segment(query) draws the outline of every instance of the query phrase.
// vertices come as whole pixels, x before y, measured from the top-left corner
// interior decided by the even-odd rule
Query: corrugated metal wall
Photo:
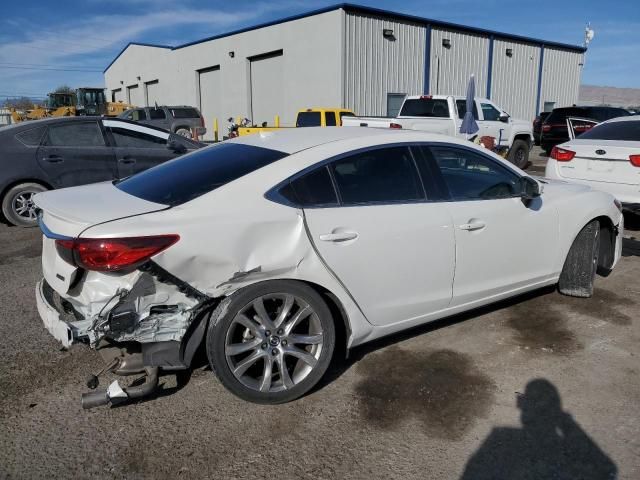
[[[366,15],[347,13],[345,17],[345,40],[343,105],[354,110],[359,115],[386,115],[386,93],[419,94],[423,92],[426,36],[426,27],[418,24],[404,23]],[[383,29],[393,29],[394,39],[383,38]]]
[[[540,46],[518,42],[506,41],[496,39],[494,42],[491,99],[515,118],[527,120],[532,120],[536,114],[536,104],[540,55]],[[511,49],[513,55],[507,56],[507,49]]]
[[[431,46],[430,81],[429,89],[431,94],[442,94],[465,95],[470,75],[475,73],[476,83],[476,96],[485,96],[488,72],[488,57],[489,41],[487,37],[433,27],[432,31]],[[449,39],[450,47],[443,46],[443,39]]]
[[[542,110],[545,102],[555,102],[555,108],[559,107],[570,106],[578,102],[580,80],[584,58],[582,53],[554,48],[545,47],[544,54],[542,84],[539,109]]]

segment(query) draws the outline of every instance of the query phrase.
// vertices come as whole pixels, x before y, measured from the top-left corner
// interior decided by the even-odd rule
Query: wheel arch
[[[610,217],[603,215],[595,218],[594,220],[598,220],[600,227],[600,243],[599,247],[597,273],[598,275],[606,277],[611,273],[615,259],[616,241],[618,232],[616,227]]]
[[[530,150],[532,146],[532,141],[531,134],[524,132],[520,132],[522,133],[517,133],[514,135],[513,142],[517,140],[521,140],[526,142],[529,147]]]
[[[0,193],[0,202],[9,190],[14,187],[20,184],[27,183],[36,183],[41,185],[45,187],[49,190],[55,189],[52,185],[47,182],[37,178],[24,178],[22,179],[14,180],[6,184]]]

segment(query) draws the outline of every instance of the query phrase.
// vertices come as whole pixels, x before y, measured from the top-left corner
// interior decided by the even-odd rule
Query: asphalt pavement
[[[593,299],[568,298],[548,289],[379,341],[352,351],[349,360],[337,362],[317,390],[296,402],[273,407],[248,404],[226,392],[203,361],[189,375],[163,375],[158,395],[132,405],[83,411],[80,402],[87,375],[101,368],[100,356],[83,344],[64,350],[44,329],[36,311],[33,287],[40,277],[40,232],[0,226],[0,478],[94,478],[327,479],[430,479],[533,478],[640,479],[640,250],[633,231],[627,233],[624,256],[609,278],[598,277]]]

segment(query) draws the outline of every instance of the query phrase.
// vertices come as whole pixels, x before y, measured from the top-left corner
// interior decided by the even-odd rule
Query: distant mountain
[[[622,88],[601,86],[585,85],[581,85],[579,91],[579,104],[588,105],[598,105],[605,104],[613,106],[630,107],[636,107],[640,106],[640,88]]]

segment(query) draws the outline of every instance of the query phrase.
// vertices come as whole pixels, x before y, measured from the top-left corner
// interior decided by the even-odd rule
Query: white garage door
[[[258,125],[265,121],[272,126],[275,115],[282,115],[285,109],[284,104],[283,52],[281,51],[274,52],[256,57],[250,58],[251,104],[251,109],[252,121]]]
[[[221,128],[226,124],[224,113],[220,110],[221,102],[221,74],[219,65],[208,69],[199,70],[199,83],[200,101],[199,108],[204,120],[207,131],[204,137],[205,140],[214,140],[214,118],[218,119],[219,132],[218,137],[221,141],[222,137]]]
[[[140,91],[141,90],[138,85],[127,86],[127,102],[135,106],[144,106],[144,100],[142,95]]]
[[[155,106],[155,104],[162,105],[159,94],[159,80],[148,82],[145,85],[146,89],[147,101],[146,106]]]

